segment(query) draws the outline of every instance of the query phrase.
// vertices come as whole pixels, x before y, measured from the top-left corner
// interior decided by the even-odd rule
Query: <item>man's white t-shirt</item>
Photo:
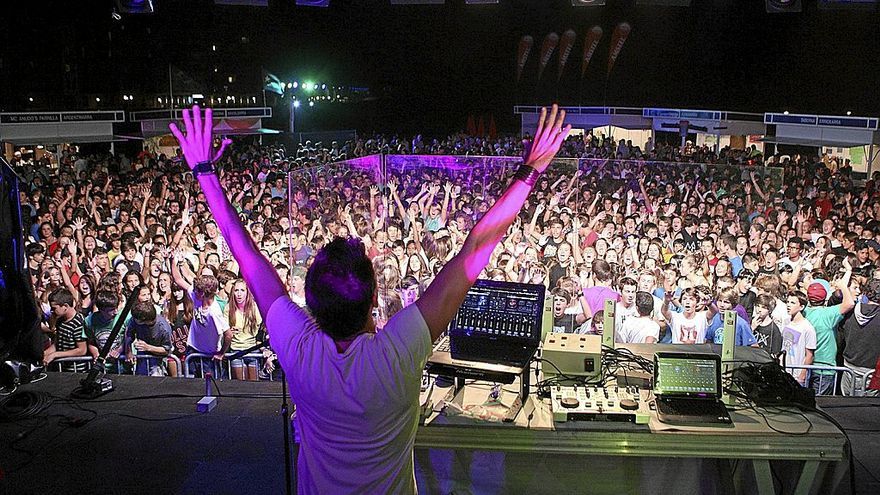
[[[272,345],[286,373],[293,401],[297,407],[295,423],[300,442],[297,483],[299,494],[350,493],[415,493],[413,446],[418,424],[421,375],[432,349],[430,332],[416,304],[410,305],[394,315],[379,333],[358,335],[344,353],[339,353],[332,338],[321,330],[313,319],[287,297],[281,297],[272,304],[265,321]]]
[[[187,345],[205,354],[212,354],[222,350],[224,332],[229,328],[229,324],[221,309],[219,303],[214,299],[209,306],[202,306],[200,301],[191,290],[190,295],[194,303],[193,318],[190,324],[190,330],[187,340]]]
[[[699,344],[705,342],[705,331],[707,326],[706,315],[706,311],[694,312],[693,317],[689,319],[682,313],[672,312],[670,322],[672,333],[672,343],[677,344],[691,342]]]
[[[647,337],[653,337],[655,342],[659,341],[660,326],[649,316],[645,317],[638,317],[630,317],[624,323],[621,328],[618,328],[615,333],[615,341],[619,343],[646,343]]]
[[[622,328],[626,321],[629,319],[638,317],[638,311],[636,305],[632,304],[629,308],[625,307],[621,302],[617,302],[615,309],[615,329],[619,329]]]
[[[782,349],[786,354],[786,365],[797,366],[803,365],[805,358],[807,349],[815,351],[817,344],[817,340],[815,328],[810,321],[805,318],[797,322],[791,321],[782,331],[783,342]],[[788,370],[795,378],[799,378],[803,370],[790,368]]]

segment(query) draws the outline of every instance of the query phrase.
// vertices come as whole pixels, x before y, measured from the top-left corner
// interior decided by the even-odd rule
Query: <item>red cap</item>
[[[812,303],[820,303],[824,302],[827,296],[827,292],[823,285],[817,282],[813,282],[808,288],[807,293],[808,300]]]

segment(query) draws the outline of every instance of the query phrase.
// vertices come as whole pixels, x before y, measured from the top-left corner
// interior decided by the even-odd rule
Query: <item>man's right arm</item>
[[[240,268],[243,277],[252,293],[262,315],[266,317],[272,304],[279,298],[287,295],[280,277],[272,265],[257,249],[242,223],[235,209],[230,203],[216,173],[198,173],[198,179],[210,209],[220,230]],[[173,134],[179,141],[188,165],[193,169],[198,165],[212,162],[219,158],[228,142],[224,142],[216,156],[214,156],[212,131],[213,125],[211,108],[205,110],[204,119],[198,106],[194,106],[191,119],[189,110],[182,111],[187,133],[185,137],[173,122],[169,126]]]

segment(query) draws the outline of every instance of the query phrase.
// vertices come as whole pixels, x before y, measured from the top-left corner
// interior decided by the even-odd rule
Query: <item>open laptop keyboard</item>
[[[692,400],[685,401],[677,400],[662,400],[658,405],[664,414],[675,415],[687,415],[692,416],[696,415],[707,416],[712,416],[717,414],[719,410],[718,404],[714,401]]]

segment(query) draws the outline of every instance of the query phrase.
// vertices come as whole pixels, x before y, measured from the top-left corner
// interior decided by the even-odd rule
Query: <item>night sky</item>
[[[0,32],[0,108],[7,110],[83,109],[90,94],[149,95],[167,91],[168,63],[184,69],[207,90],[254,93],[259,86],[261,66],[285,79],[312,80],[345,85],[368,86],[383,98],[371,106],[353,107],[352,112],[372,112],[372,118],[356,122],[381,130],[444,130],[462,127],[468,113],[493,113],[502,128],[516,129],[513,104],[542,104],[557,100],[565,104],[678,107],[754,111],[782,111],[880,116],[880,13],[818,10],[815,0],[805,0],[804,14],[766,15],[763,0],[694,0],[691,8],[645,7],[632,1],[608,0],[608,6],[572,8],[569,0],[524,1],[504,0],[493,6],[468,6],[461,0],[447,0],[446,6],[392,6],[386,1],[331,1],[331,9],[295,8],[293,0],[270,0],[270,8],[214,6],[212,0],[159,0],[160,12],[152,16],[126,16],[121,22],[110,19],[112,0],[32,1],[27,2],[2,2],[0,13],[6,28]],[[557,85],[555,56],[541,82],[536,81],[537,61],[544,34],[574,29],[578,36],[566,73]],[[611,32],[619,21],[628,21],[634,27],[605,90],[605,69]],[[606,33],[584,80],[578,78],[585,31],[594,25],[602,26]],[[535,44],[521,84],[515,84],[515,60],[517,42],[524,33],[535,37]],[[227,75],[236,75],[235,84],[226,83]],[[39,96],[33,105],[27,102],[28,95]]]

